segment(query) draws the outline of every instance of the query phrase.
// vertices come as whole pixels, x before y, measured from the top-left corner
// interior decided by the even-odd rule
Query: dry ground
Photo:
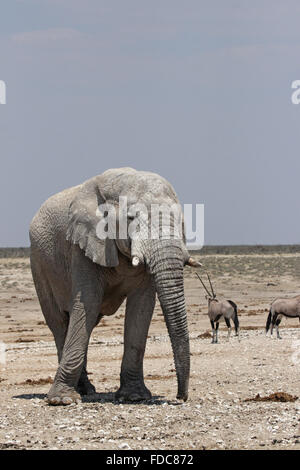
[[[44,323],[32,282],[28,258],[0,259],[0,340],[7,344],[6,365],[0,363],[0,448],[19,449],[228,449],[300,449],[300,436],[299,421],[300,399],[294,402],[244,401],[257,395],[266,396],[276,392],[284,392],[300,397],[300,332],[298,320],[283,320],[281,341],[265,337],[264,327],[270,302],[279,295],[299,294],[300,253],[279,255],[207,255],[200,257],[210,271],[218,294],[235,301],[239,306],[241,328],[241,343],[234,336],[228,343],[223,323],[220,334],[220,344],[212,345],[206,334],[210,326],[206,314],[207,309],[203,291],[191,268],[185,270],[186,297],[191,341],[191,374],[189,399],[185,404],[176,400],[176,379],[171,349],[161,311],[157,304],[149,333],[144,366],[146,383],[153,393],[153,401],[136,404],[119,404],[114,402],[114,393],[118,386],[121,359],[124,312],[124,306],[112,317],[108,317],[94,330],[90,344],[88,369],[98,394],[80,404],[66,407],[49,407],[44,400],[57,366],[55,349],[51,334]]]

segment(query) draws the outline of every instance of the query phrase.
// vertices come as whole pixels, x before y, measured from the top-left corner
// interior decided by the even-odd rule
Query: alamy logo
[[[294,80],[292,83],[291,88],[296,90],[292,93],[291,98],[292,103],[298,105],[300,102],[300,80]]]
[[[292,343],[292,352],[291,359],[294,365],[299,368],[300,366],[300,340],[294,340]],[[300,405],[299,400],[296,405],[297,410],[300,411]],[[300,431],[300,424],[299,426],[299,433]]]
[[[0,364],[5,365],[6,363],[6,345],[5,343],[0,341]]]
[[[4,81],[2,80],[0,80],[0,104],[6,104],[6,85]]]
[[[114,239],[127,239],[128,237],[132,240],[179,239],[183,239],[183,225],[185,228],[185,237],[190,249],[199,249],[203,247],[204,241],[204,204],[196,204],[194,208],[192,204],[184,204],[183,212],[179,204],[155,204],[147,205],[140,203],[129,205],[126,197],[119,197],[119,204],[107,203],[98,206],[96,214],[99,219],[96,230],[97,238],[104,240],[107,238]]]
[[[293,364],[299,367],[300,365],[300,340],[294,340],[292,344],[292,348],[293,352],[291,357]]]

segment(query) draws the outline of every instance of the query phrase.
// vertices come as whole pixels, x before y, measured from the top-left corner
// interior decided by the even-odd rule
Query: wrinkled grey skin
[[[88,342],[93,329],[104,315],[113,315],[126,298],[124,342],[124,353],[121,366],[120,387],[115,395],[117,399],[136,401],[150,398],[151,394],[144,384],[143,360],[148,330],[153,312],[157,293],[164,315],[172,345],[178,384],[177,398],[187,400],[190,366],[189,339],[184,295],[183,268],[190,260],[183,241],[177,239],[161,240],[100,240],[95,233],[99,217],[96,213],[98,205],[107,202],[118,204],[119,196],[127,196],[129,203],[141,202],[148,205],[152,203],[178,203],[177,197],[171,185],[159,175],[147,172],[141,172],[128,168],[122,168],[107,171],[78,186],[66,190],[48,199],[35,216],[30,227],[32,273],[38,296],[45,319],[54,336],[57,349],[59,366],[52,386],[48,394],[48,402],[57,406],[79,401],[81,395],[94,393],[95,389],[88,379],[86,368]],[[142,262],[135,268],[131,261],[133,256],[138,256]]]

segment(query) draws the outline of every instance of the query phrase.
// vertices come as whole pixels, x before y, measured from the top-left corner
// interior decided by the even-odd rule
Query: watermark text
[[[2,80],[0,80],[0,104],[6,104],[6,83]]]
[[[190,249],[199,249],[203,247],[204,243],[204,204],[184,204],[183,211],[180,205],[176,203],[170,204],[150,204],[136,203],[128,206],[127,197],[120,197],[118,204],[114,203],[107,203],[99,205],[97,209],[96,214],[99,219],[96,229],[97,238],[104,240],[107,238],[112,239],[151,240],[161,240],[174,239],[185,240]]]

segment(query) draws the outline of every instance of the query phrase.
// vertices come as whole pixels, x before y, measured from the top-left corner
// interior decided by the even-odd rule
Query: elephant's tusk
[[[194,259],[195,258],[190,257],[188,260],[187,264],[192,267],[202,267],[203,265],[199,262]]]
[[[134,256],[132,259],[132,266],[137,267],[140,263],[140,258],[139,260],[138,256]]]

